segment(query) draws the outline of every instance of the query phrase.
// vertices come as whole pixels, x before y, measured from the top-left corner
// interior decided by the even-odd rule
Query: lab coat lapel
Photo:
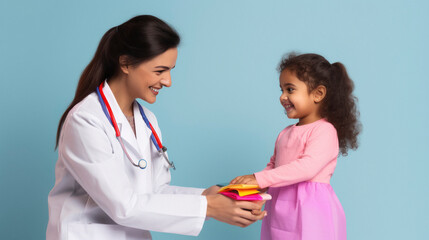
[[[136,138],[132,129],[128,121],[119,106],[107,82],[104,83],[103,91],[111,107],[112,111],[114,115],[120,131],[121,137],[127,150],[129,154],[132,154],[139,158],[140,152]],[[135,115],[135,109],[134,112]]]

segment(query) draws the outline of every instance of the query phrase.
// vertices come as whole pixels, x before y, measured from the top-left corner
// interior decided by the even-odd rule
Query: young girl
[[[280,86],[282,93],[280,97],[280,103],[285,108],[288,118],[299,119],[298,123],[287,127],[279,134],[275,144],[274,154],[264,170],[250,175],[239,176],[232,180],[230,184],[258,184],[261,189],[268,187],[268,193],[274,198],[267,202],[265,208],[268,214],[262,224],[261,239],[314,240],[341,240],[346,239],[346,221],[343,209],[334,191],[329,183],[336,166],[338,154],[347,155],[348,149],[358,149],[357,136],[360,131],[360,124],[357,118],[356,99],[352,93],[354,84],[349,77],[343,64],[338,62],[331,64],[322,56],[315,54],[305,54],[297,56],[292,54],[281,61],[279,68],[280,73]]]

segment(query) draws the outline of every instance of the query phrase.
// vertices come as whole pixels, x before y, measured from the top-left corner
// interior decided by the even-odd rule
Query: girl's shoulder
[[[304,125],[298,125],[296,124],[288,126],[285,130],[290,129],[305,131],[315,131],[313,130],[320,131],[336,131],[335,128],[332,123],[331,123],[324,118],[323,118],[314,122]]]
[[[313,128],[315,130],[325,132],[337,133],[336,129],[333,124],[328,121],[326,121],[328,120],[323,118],[315,122],[316,123]]]
[[[297,124],[292,124],[286,127],[281,131],[279,133],[276,140],[277,141],[284,136],[287,136],[293,131],[290,130],[293,130],[295,125]],[[289,134],[287,134],[288,132]]]
[[[334,142],[338,142],[338,138],[336,129],[333,124],[326,120],[326,119],[323,119],[316,121],[314,125],[307,131],[307,139],[318,139],[324,141]]]
[[[287,127],[283,130],[281,134],[288,133],[290,133],[287,135],[297,135],[306,138],[310,138],[308,137],[317,135],[321,136],[326,135],[331,135],[336,136],[337,132],[334,126],[330,122],[323,118],[312,123],[304,125],[298,125],[294,124]]]
[[[278,137],[279,137],[285,133],[286,132],[290,131],[295,125],[296,124],[292,124],[288,126],[283,129],[282,129],[278,135]]]

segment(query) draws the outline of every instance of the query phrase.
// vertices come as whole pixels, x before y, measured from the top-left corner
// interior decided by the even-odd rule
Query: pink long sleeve
[[[339,151],[337,133],[333,125],[327,122],[324,118],[313,123],[301,126],[292,125],[283,130],[279,135],[276,142],[274,154],[263,171],[255,173],[256,180],[261,188],[270,187],[278,187],[290,185],[304,181],[311,181],[329,183],[331,177],[335,169],[337,158]]]

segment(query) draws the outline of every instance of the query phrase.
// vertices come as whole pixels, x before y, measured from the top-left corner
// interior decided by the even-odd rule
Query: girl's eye
[[[286,88],[287,92],[291,93],[294,89],[292,88],[287,88],[287,90]]]

